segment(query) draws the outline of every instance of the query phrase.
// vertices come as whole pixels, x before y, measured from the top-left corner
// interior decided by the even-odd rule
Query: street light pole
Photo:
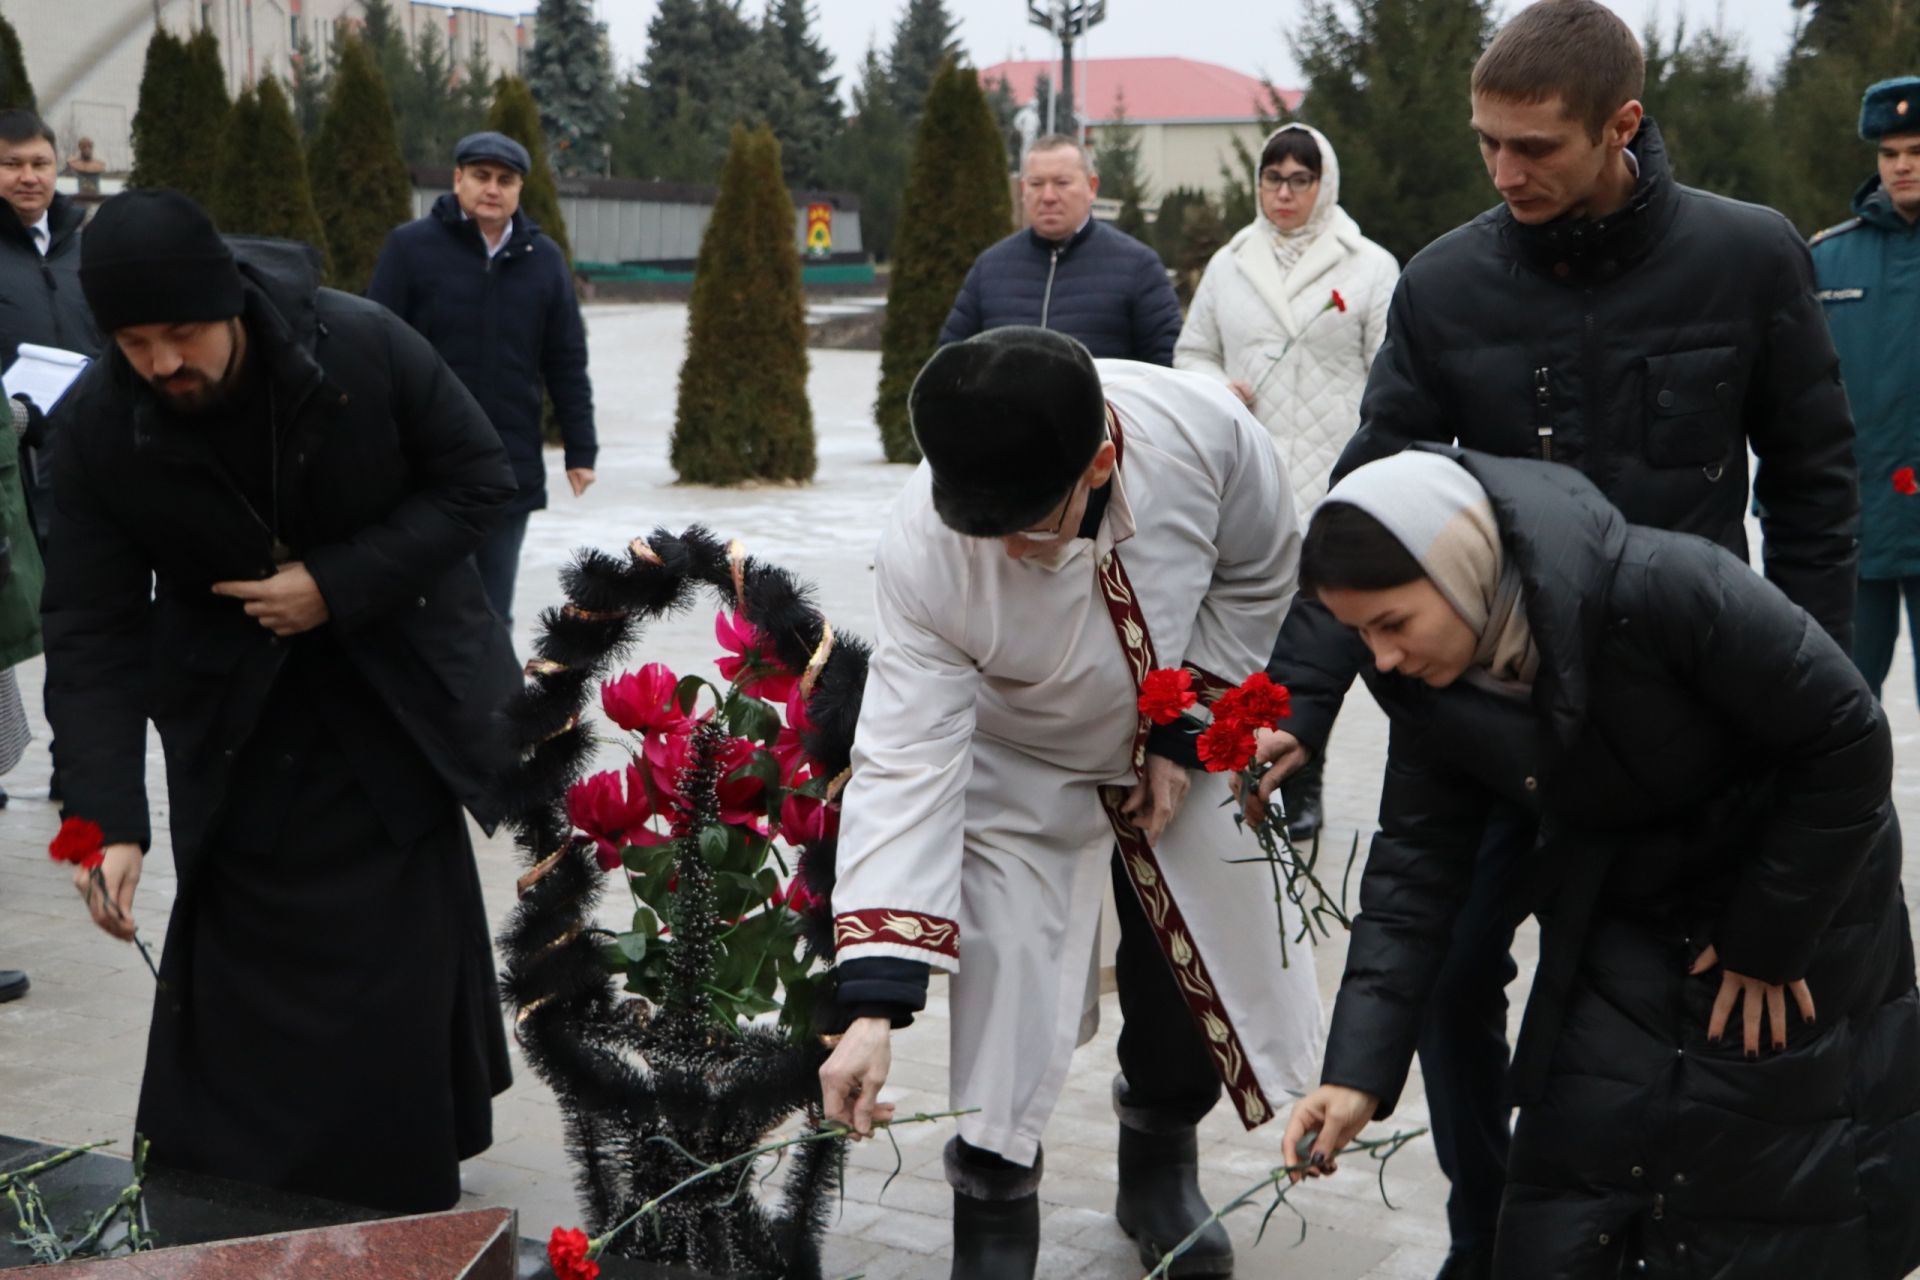
[[[1026,0],[1031,24],[1047,29],[1061,44],[1061,74],[1055,97],[1064,105],[1056,114],[1051,126],[1053,131],[1079,138],[1080,132],[1075,103],[1073,52],[1073,42],[1106,17],[1106,0]]]

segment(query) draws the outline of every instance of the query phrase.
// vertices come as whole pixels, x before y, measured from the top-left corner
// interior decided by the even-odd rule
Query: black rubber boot
[[[1043,1165],[1039,1156],[1031,1169],[1011,1164],[988,1152],[964,1146],[957,1137],[948,1143],[945,1154],[945,1171],[954,1191],[954,1244],[951,1280],[1035,1280],[1040,1238],[1040,1216],[1037,1192]]]
[[[1323,756],[1316,755],[1311,761],[1282,783],[1281,792],[1287,815],[1287,831],[1289,840],[1295,844],[1310,844],[1320,832],[1323,820],[1322,791],[1325,763]]]
[[[1124,1104],[1124,1079],[1115,1079],[1115,1106],[1120,1118],[1118,1157],[1119,1187],[1115,1213],[1121,1227],[1135,1243],[1142,1266],[1152,1269],[1209,1217],[1211,1211],[1198,1186],[1197,1132],[1195,1126],[1167,1119]],[[1214,1220],[1191,1247],[1174,1261],[1167,1274],[1176,1278],[1232,1276],[1235,1255],[1225,1226]]]

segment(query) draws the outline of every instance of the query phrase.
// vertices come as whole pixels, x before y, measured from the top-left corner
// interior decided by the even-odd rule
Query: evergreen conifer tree
[[[318,248],[324,262],[327,249],[308,178],[304,151],[288,99],[275,76],[267,76],[237,99],[222,143],[216,197],[210,209],[219,227],[225,233],[281,237],[303,241]]]
[[[16,31],[4,16],[0,14],[0,109],[15,108],[37,109],[36,97],[28,74],[23,51]]]
[[[1363,211],[1365,233],[1404,261],[1438,235],[1472,218],[1495,200],[1476,148],[1462,144],[1459,113],[1446,105],[1464,103],[1473,66],[1494,31],[1494,0],[1307,0],[1301,34],[1291,39],[1294,57],[1304,76],[1306,96],[1297,118],[1321,129],[1339,152],[1343,205]],[[1257,157],[1242,146],[1238,180],[1250,186]],[[1236,228],[1254,216],[1250,198],[1243,209],[1225,210],[1228,226]]]
[[[1113,225],[1127,234],[1141,240],[1147,239],[1147,223],[1142,205],[1149,199],[1148,190],[1140,171],[1139,148],[1139,130],[1127,117],[1123,93],[1117,92],[1110,121],[1098,130],[1095,159],[1102,197],[1121,201],[1121,207]]]
[[[1206,194],[1193,187],[1174,187],[1161,198],[1152,228],[1151,242],[1165,265],[1171,268],[1178,268],[1185,244],[1188,210],[1206,203]]]
[[[295,42],[289,81],[291,92],[291,108],[304,143],[310,146],[318,133],[330,91],[331,75],[330,60],[319,56],[307,29],[303,25]]]
[[[911,137],[893,106],[890,83],[878,52],[870,46],[862,65],[862,75],[852,91],[852,113],[841,134],[831,168],[831,183],[857,193],[861,203],[861,223],[864,246],[877,260],[890,258],[905,184]]]
[[[606,29],[595,20],[588,0],[540,0],[537,12],[536,38],[527,61],[527,79],[539,104],[542,127],[552,144],[557,171],[571,175],[598,175],[606,170],[608,137],[619,112]]]
[[[945,62],[962,57],[961,45],[955,37],[958,24],[943,0],[908,0],[896,25],[894,39],[887,62],[894,108],[910,130],[918,121],[934,80]]]
[[[1001,75],[983,83],[983,89],[1005,141],[1008,157],[1008,168],[1010,172],[1018,169],[1023,158],[1021,153],[1023,140],[1015,121],[1019,107],[1015,93],[1005,76]]]
[[[1773,140],[1779,159],[1774,199],[1769,199],[1807,234],[1846,219],[1859,184],[1875,173],[1875,152],[1857,133],[1862,93],[1872,82],[1913,73],[1920,64],[1920,3],[1910,0],[1822,0],[1814,19],[1806,24],[1787,59],[1774,95]]]
[[[648,51],[637,76],[623,88],[623,119],[614,136],[614,168],[628,176],[675,181],[710,183],[721,164],[728,144],[727,125],[753,112],[742,107],[753,95],[740,82],[740,63],[756,50],[756,31],[739,12],[737,0],[662,0],[648,27]]]
[[[790,183],[812,187],[824,184],[828,153],[841,127],[843,116],[837,77],[830,74],[833,58],[813,32],[814,17],[806,0],[771,0],[761,28],[761,41],[770,51],[792,95],[784,123],[775,125],[782,147],[783,164]]]
[[[974,258],[1012,230],[1011,198],[1000,131],[975,72],[949,59],[934,80],[916,134],[883,327],[881,379],[875,412],[888,462],[917,462],[919,455],[908,420],[907,397],[914,379],[935,348],[939,332]]]
[[[689,314],[687,355],[681,370],[670,461],[685,483],[732,484],[754,479],[804,481],[812,478],[816,463],[814,433],[806,385],[808,363],[799,255],[794,237],[794,207],[782,176],[779,145],[770,130],[734,128],[713,214],[701,244]]]
[[[396,139],[391,103],[372,48],[359,36],[344,37],[332,96],[311,156],[312,187],[316,206],[325,233],[335,286],[353,293],[364,293],[387,234],[413,216],[412,185]]]
[[[211,30],[203,29],[186,41],[179,104],[172,125],[181,143],[176,159],[178,168],[169,184],[207,206],[216,198],[221,142],[232,107],[218,41]]]
[[[521,207],[533,222],[560,247],[563,256],[570,265],[574,261],[568,232],[559,202],[556,184],[540,122],[540,114],[528,82],[517,77],[505,77],[498,82],[494,102],[484,127],[512,138],[528,150],[530,163],[521,198]]]
[[[187,55],[183,41],[163,28],[158,28],[148,43],[135,114],[131,126],[134,160],[130,181],[134,187],[153,188],[177,186],[184,140],[178,129]]]
[[[1771,97],[1756,76],[1739,37],[1718,27],[1689,32],[1682,17],[1669,38],[1653,27],[1643,35],[1647,74],[1642,103],[1660,128],[1674,176],[1680,182],[1745,201],[1769,204],[1775,199],[1777,140],[1754,122],[1766,119]]]

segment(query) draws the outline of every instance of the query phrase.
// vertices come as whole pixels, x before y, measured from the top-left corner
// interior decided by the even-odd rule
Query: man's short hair
[[[0,112],[0,142],[15,145],[28,142],[38,138],[57,148],[57,139],[52,129],[33,111],[23,108],[12,108]]]
[[[1560,96],[1567,116],[1584,124],[1590,138],[1598,140],[1608,120],[1626,103],[1639,98],[1644,90],[1645,64],[1641,46],[1630,28],[1617,14],[1596,0],[1537,0],[1505,25],[1479,59],[1471,76],[1472,93],[1524,103],[1541,103]]]
[[[1049,133],[1037,137],[1027,148],[1027,156],[1041,151],[1072,150],[1078,157],[1084,172],[1091,178],[1097,174],[1095,160],[1092,152],[1072,136],[1060,133]]]

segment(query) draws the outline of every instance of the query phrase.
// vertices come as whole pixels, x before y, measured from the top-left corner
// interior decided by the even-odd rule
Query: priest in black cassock
[[[495,712],[518,684],[508,636],[487,605],[471,554],[516,487],[496,431],[426,341],[379,305],[319,286],[314,251],[291,242],[224,240],[198,205],[174,192],[122,193],[102,206],[83,245],[81,284],[110,349],[69,393],[56,464],[53,552],[44,599],[49,714],[61,745],[65,812],[103,827],[106,894],[87,893],[96,923],[117,937],[132,937],[135,888],[149,837],[145,744],[148,719],[162,735],[179,891],[166,934],[137,1122],[156,1162],[389,1210],[440,1210],[459,1198],[458,1163],[491,1143],[491,1100],[510,1080],[488,932],[463,808],[489,826],[498,812],[486,789],[505,743]]]

